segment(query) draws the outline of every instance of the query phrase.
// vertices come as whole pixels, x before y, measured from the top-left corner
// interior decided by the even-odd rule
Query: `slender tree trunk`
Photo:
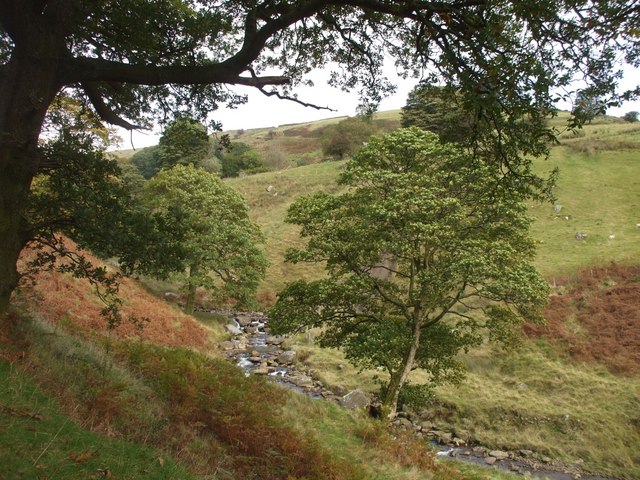
[[[385,396],[382,403],[389,409],[388,419],[393,419],[396,415],[400,391],[407,381],[409,374],[413,368],[417,351],[420,345],[420,336],[421,332],[420,327],[421,322],[415,320],[412,335],[412,341],[409,349],[407,352],[400,369],[392,374]]]
[[[195,302],[195,296],[197,287],[194,281],[194,277],[198,272],[198,264],[194,264],[190,266],[189,273],[189,278],[187,294],[187,299],[184,311],[187,314],[192,315],[194,310]]]

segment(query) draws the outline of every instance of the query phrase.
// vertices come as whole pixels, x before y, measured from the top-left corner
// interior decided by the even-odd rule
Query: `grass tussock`
[[[383,423],[370,423],[363,426],[356,431],[356,435],[362,440],[364,444],[384,453],[387,458],[391,459],[398,464],[407,467],[417,466],[425,470],[435,470],[436,465],[433,450],[424,442],[416,442],[409,432],[403,431],[394,432],[394,438],[392,438]],[[457,477],[453,476],[452,480]]]

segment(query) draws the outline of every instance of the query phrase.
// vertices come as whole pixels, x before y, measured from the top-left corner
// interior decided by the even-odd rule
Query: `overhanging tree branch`
[[[338,111],[327,106],[323,107],[312,103],[305,102],[297,98],[282,94],[276,90],[271,91],[267,91],[262,87],[258,87],[258,90],[266,96],[269,97],[275,96],[277,98],[282,100],[286,100],[294,102],[303,106],[313,108],[317,110],[327,110],[333,112]]]
[[[84,90],[100,118],[108,123],[119,126],[128,130],[138,130],[145,129],[144,127],[130,123],[115,113],[107,106],[98,90],[94,82],[83,82],[82,86]]]
[[[166,66],[127,64],[108,60],[92,58],[77,58],[68,60],[60,79],[63,84],[82,82],[102,81],[154,86],[169,84],[185,85],[222,83],[255,87],[263,87],[269,85],[285,85],[290,83],[289,79],[283,76],[243,77],[220,64],[188,66]]]

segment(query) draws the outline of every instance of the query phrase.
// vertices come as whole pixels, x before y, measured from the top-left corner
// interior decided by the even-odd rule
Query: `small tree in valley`
[[[321,141],[323,153],[336,159],[341,159],[347,156],[351,156],[357,152],[371,135],[375,133],[375,129],[371,122],[364,118],[360,117],[351,117],[334,124],[325,127],[323,133]]]
[[[473,120],[470,114],[464,110],[460,104],[462,100],[456,92],[441,86],[437,86],[426,83],[420,83],[409,93],[406,104],[401,111],[401,123],[402,127],[416,126],[438,134],[442,142],[461,142],[470,141],[473,134]]]
[[[189,165],[177,165],[171,169],[160,171],[145,187],[142,197],[143,201],[153,214],[164,232],[172,232],[172,242],[180,246],[178,255],[183,266],[181,277],[186,287],[188,298],[185,310],[188,314],[193,312],[196,289],[201,286],[212,291],[221,299],[230,297],[242,304],[249,301],[265,271],[267,262],[262,251],[256,245],[263,241],[259,228],[249,219],[246,205],[241,195],[225,184],[215,175]]]
[[[206,126],[198,121],[188,117],[181,117],[172,122],[165,130],[160,138],[158,155],[161,168],[170,168],[178,164],[188,164],[199,166],[202,161],[210,155],[211,147],[210,149],[209,138]]]
[[[243,171],[248,171],[259,168],[262,164],[256,151],[250,145],[240,142],[232,142],[228,149],[220,148],[221,166],[221,175],[224,177],[237,177]]]
[[[538,319],[538,310],[546,301],[548,286],[531,265],[535,245],[527,233],[530,221],[524,201],[503,184],[489,165],[473,160],[456,146],[439,142],[437,135],[414,127],[397,131],[382,138],[376,136],[347,165],[339,181],[351,189],[338,197],[322,193],[298,199],[288,211],[288,221],[301,226],[301,235],[309,241],[305,249],[288,251],[287,259],[294,262],[326,262],[327,278],[315,281],[290,283],[281,293],[270,315],[273,330],[282,333],[309,327],[322,327],[320,345],[342,348],[351,362],[360,366],[386,369],[390,378],[382,388],[382,400],[394,417],[401,393],[426,393],[436,384],[461,378],[462,368],[456,354],[481,343],[486,336],[509,346],[516,341],[522,319]],[[409,385],[409,373],[416,368],[422,368],[429,374],[429,383],[419,386]]]
[[[578,92],[572,111],[572,116],[580,123],[590,123],[599,115],[604,115],[606,112],[606,104],[602,98],[598,94],[587,88]]]
[[[157,146],[152,146],[150,147],[142,148],[131,157],[131,163],[136,166],[145,179],[150,179],[161,169],[161,162],[159,155],[160,148]]]

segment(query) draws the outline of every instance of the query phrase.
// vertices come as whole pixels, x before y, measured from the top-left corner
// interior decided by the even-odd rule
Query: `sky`
[[[328,72],[316,72],[314,76],[315,87],[300,87],[295,91],[301,101],[328,107],[336,111],[318,110],[303,106],[294,102],[266,96],[255,89],[248,87],[231,87],[239,93],[248,95],[248,102],[233,109],[221,108],[211,114],[211,119],[222,122],[224,131],[243,129],[277,127],[284,124],[304,123],[327,118],[343,116],[355,116],[358,103],[357,92],[345,92],[328,86],[326,82]],[[405,105],[408,94],[417,83],[416,79],[403,79],[398,77],[391,71],[387,71],[388,78],[398,87],[396,93],[382,101],[379,107],[379,111],[398,109]],[[118,129],[123,141],[119,148],[126,149],[133,148],[137,149],[158,144],[160,132],[158,128],[151,132],[129,132],[123,129]],[[640,84],[640,69],[627,69],[620,83],[620,89],[628,89]],[[640,101],[626,103],[619,108],[612,108],[607,111],[607,115],[620,116],[632,110],[640,111]],[[571,105],[558,105],[562,109],[570,109]]]

